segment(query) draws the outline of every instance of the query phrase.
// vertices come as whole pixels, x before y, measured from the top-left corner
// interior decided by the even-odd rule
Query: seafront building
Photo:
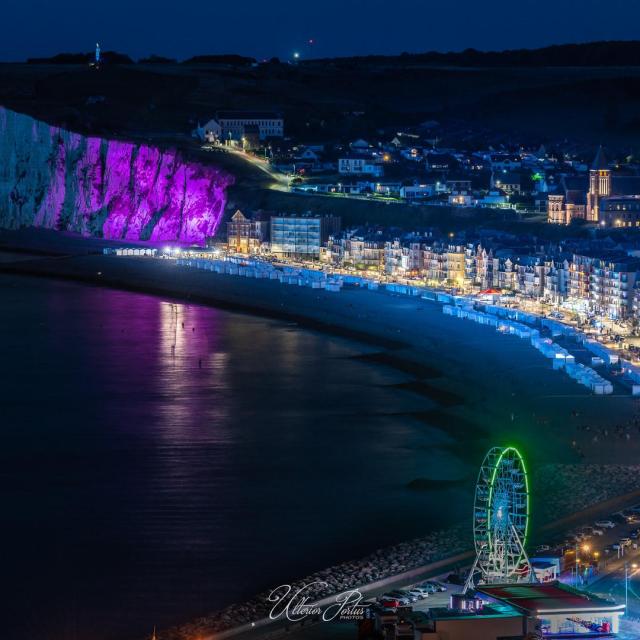
[[[640,257],[629,255],[621,249],[573,253],[551,248],[533,253],[523,253],[507,249],[488,248],[479,243],[455,244],[430,239],[426,242],[413,237],[405,241],[399,239],[385,240],[346,235],[345,237],[331,236],[319,252],[321,262],[335,267],[369,272],[403,280],[414,280],[433,287],[450,288],[467,292],[492,290],[497,293],[514,294],[522,298],[557,306],[564,305],[575,312],[596,314],[616,320],[623,320],[640,315]]]
[[[340,227],[340,218],[332,215],[318,215],[307,214],[303,215],[279,215],[271,217],[270,225],[271,245],[270,249],[272,254],[282,257],[301,259],[319,259],[321,247],[327,242],[330,235],[339,233]]]
[[[558,639],[570,637],[590,638],[605,637],[616,637],[620,628],[620,619],[625,613],[625,606],[592,594],[587,594],[556,581],[545,583],[493,584],[479,587],[471,593],[451,595],[449,607],[433,607],[426,611],[413,611],[411,607],[401,607],[395,612],[376,614],[373,627],[377,631],[387,630],[385,637],[428,640],[498,640],[531,638]],[[361,627],[370,626],[366,621]]]
[[[543,293],[542,295],[543,301],[549,304],[558,305],[567,298],[567,292],[569,273],[569,263],[566,259],[558,258],[549,258],[544,262],[543,283]]]
[[[632,313],[634,298],[634,289],[638,272],[640,268],[640,259],[632,257],[616,258],[597,258],[592,265],[589,295],[591,309],[598,314],[614,318],[626,318]]]
[[[366,271],[382,272],[385,260],[385,245],[384,241],[369,239],[362,235],[355,234],[340,238],[334,235],[330,235],[327,242],[320,250],[320,260],[325,264]]]
[[[452,234],[444,238],[431,231],[394,235],[394,229],[375,227],[340,231],[341,219],[334,215],[256,213],[250,217],[238,210],[227,223],[226,251],[235,254],[270,254],[277,258],[317,262],[334,268],[469,293],[491,291],[495,294],[516,296],[525,301],[545,303],[587,316],[589,314],[620,321],[640,319],[640,248],[632,244],[626,246],[609,240],[564,242],[559,245],[538,246],[510,238],[488,237],[486,241],[457,241]]]
[[[250,220],[238,209],[227,224],[227,250],[231,253],[256,254],[260,252],[263,245],[268,239],[269,229],[269,222],[263,219],[259,213],[254,215]]]

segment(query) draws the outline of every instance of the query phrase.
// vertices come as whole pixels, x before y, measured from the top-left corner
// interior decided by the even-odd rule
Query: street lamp
[[[637,563],[632,563],[630,566],[628,562],[625,562],[624,568],[625,570],[625,613],[628,608],[628,592],[629,570],[629,565],[634,571],[638,567]]]

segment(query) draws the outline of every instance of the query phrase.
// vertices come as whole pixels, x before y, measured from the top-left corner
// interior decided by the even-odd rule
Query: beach
[[[0,264],[2,272],[64,279],[95,285],[149,293],[287,321],[308,329],[324,331],[369,344],[372,351],[362,356],[366,361],[406,373],[411,377],[400,386],[432,402],[433,410],[415,417],[447,431],[452,450],[466,448],[465,435],[471,429],[476,437],[483,434],[487,445],[509,441],[527,451],[534,464],[580,462],[600,464],[635,462],[635,451],[628,444],[640,441],[640,428],[637,421],[638,400],[623,394],[595,396],[566,376],[561,370],[553,370],[548,359],[515,336],[497,333],[494,328],[443,315],[441,304],[414,297],[346,285],[340,292],[285,285],[273,280],[245,278],[178,266],[175,261],[141,257],[116,257],[93,253],[17,260]]]
[[[552,370],[549,361],[517,337],[499,334],[492,328],[444,316],[441,305],[417,298],[356,287],[345,287],[339,293],[281,284],[277,281],[249,279],[176,266],[175,261],[138,257],[120,257],[97,255],[76,255],[66,257],[42,258],[2,264],[3,272],[68,279],[89,284],[151,293],[284,320],[312,329],[326,331],[368,343],[382,352],[368,357],[379,364],[415,373],[410,390],[434,401],[434,406],[444,407],[458,420],[447,419],[450,436],[462,436],[469,422],[497,437],[512,437],[514,425],[535,424],[539,438],[550,438],[560,447],[548,446],[550,461],[564,460],[576,436],[583,432],[586,415],[594,424],[615,426],[633,417],[637,402],[629,396],[595,397],[560,372]],[[625,449],[611,439],[612,453],[619,462],[625,462]],[[481,407],[481,415],[463,415],[465,403]],[[595,462],[606,461],[594,450]]]

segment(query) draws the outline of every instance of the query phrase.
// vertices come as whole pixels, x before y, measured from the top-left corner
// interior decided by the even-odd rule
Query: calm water
[[[140,295],[41,280],[0,276],[0,422],[0,563],[2,574],[3,639],[127,639],[193,617],[325,566],[469,517],[470,492],[454,483],[447,490],[415,492],[405,486],[418,476],[455,480],[475,474],[475,459],[465,465],[446,448],[447,435],[410,417],[407,413],[434,409],[432,401],[392,386],[407,379],[402,374],[353,359],[368,347],[262,319]]]

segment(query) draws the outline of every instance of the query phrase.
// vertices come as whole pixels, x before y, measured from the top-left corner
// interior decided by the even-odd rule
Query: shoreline
[[[76,257],[43,252],[41,259],[0,262],[0,274],[15,275],[52,279],[143,294],[167,297],[187,303],[196,303],[238,313],[244,313],[294,323],[309,329],[320,331],[392,350],[411,347],[409,343],[318,321],[307,316],[277,309],[237,302],[230,302],[225,298],[212,295],[200,295],[168,286],[153,285],[148,283],[141,284],[118,278],[102,277],[99,273],[68,270],[60,267],[59,263],[50,268],[50,262],[43,268],[42,261],[52,259],[57,261],[72,260]],[[398,366],[390,365],[391,357],[385,363],[394,368],[405,367],[412,371],[422,368],[420,364],[400,359],[394,359]],[[6,248],[7,253],[19,253],[35,255],[30,249]]]
[[[372,291],[356,287],[349,287],[337,293],[287,285],[272,280],[256,280],[181,267],[173,261],[146,257],[107,256],[100,254],[64,255],[5,263],[0,263],[0,273],[50,278],[156,296],[214,307],[231,312],[250,314],[295,324],[305,329],[322,332],[383,350],[382,354],[364,354],[375,364],[390,367],[412,378],[397,387],[434,401],[441,408],[454,408],[465,404],[465,399],[456,389],[446,385],[448,372],[433,366],[434,353],[440,349],[437,340],[421,340],[417,325],[408,326],[404,317],[410,311],[428,309],[431,313],[429,320],[438,324],[451,335],[454,328],[461,341],[478,327],[464,326],[472,323],[460,322],[457,327],[442,311],[439,303],[381,290]],[[501,375],[505,370],[501,345],[496,349],[478,340],[474,345],[495,375]],[[459,359],[458,353],[464,354],[466,345],[450,350],[448,357],[457,359],[455,369],[463,370],[465,358]],[[466,384],[464,397],[472,396],[475,389]],[[518,346],[529,354],[530,346],[523,344]],[[501,344],[503,337],[496,334],[495,339]],[[389,311],[389,317],[382,318],[385,311]]]
[[[546,383],[548,392],[563,398],[563,406],[567,404],[566,391],[577,400],[585,401],[592,397],[558,371],[554,371],[543,357],[512,336],[509,350],[509,338],[475,325],[446,317],[435,303],[388,293],[346,289],[338,294],[284,285],[270,281],[259,281],[178,267],[175,263],[142,257],[114,257],[97,254],[45,257],[0,263],[0,274],[50,278],[171,298],[294,323],[306,329],[321,331],[381,348],[385,351],[356,356],[374,366],[387,366],[404,373],[414,379],[398,386],[433,400],[436,411],[442,411],[444,430],[454,438],[453,447],[462,436],[459,427],[475,428],[477,423],[466,424],[458,411],[470,404],[474,409],[485,393],[468,385],[468,379],[456,389],[444,385],[453,376],[451,365],[432,360],[441,348],[442,332],[447,332],[447,339],[455,344],[446,356],[461,366],[470,357],[484,357],[488,375],[537,376]],[[333,570],[340,585],[354,579],[364,568],[386,566],[391,576],[399,574],[398,568],[415,568],[417,556],[422,561],[427,556],[435,562],[445,561],[453,552],[464,553],[467,535],[463,533],[458,538],[461,548],[452,549],[449,543],[453,531],[467,526],[459,525],[453,529],[434,531],[424,537],[376,551],[370,557],[339,564],[312,575],[316,577]],[[215,632],[221,616],[228,618],[221,628],[231,628],[228,609],[232,609],[234,617],[254,621],[258,611],[246,603],[234,605],[199,620],[198,633]],[[618,471],[610,464],[609,487],[619,497],[630,492]],[[504,421],[507,435],[513,427],[508,423],[509,408],[501,407],[499,412],[486,418]],[[185,638],[194,632],[193,623],[179,626],[169,638]],[[564,507],[575,517],[578,503],[560,504],[553,508],[565,514]],[[587,486],[574,477],[572,488],[582,497]],[[501,389],[505,396],[519,384],[516,380]],[[430,312],[427,326],[418,324]],[[448,556],[438,555],[444,544]],[[595,505],[593,494],[584,499]],[[614,500],[616,496],[607,495],[605,500]],[[501,441],[493,434],[490,441]],[[505,362],[512,362],[505,371]],[[511,401],[517,406],[520,398]],[[364,325],[368,331],[357,330]],[[597,401],[608,402],[600,396]]]
[[[0,273],[58,279],[94,286],[165,297],[239,313],[244,313],[295,324],[301,327],[352,340],[386,350],[380,354],[364,354],[360,359],[400,371],[413,378],[400,387],[426,397],[431,397],[433,391],[425,381],[443,377],[443,372],[433,367],[430,356],[425,357],[415,327],[407,327],[404,318],[391,318],[389,323],[381,323],[381,315],[393,305],[404,310],[436,309],[438,315],[444,315],[450,305],[441,301],[437,291],[433,291],[433,298],[410,296],[381,288],[372,290],[351,285],[337,293],[282,284],[271,280],[258,280],[176,265],[174,261],[138,256],[106,256],[98,253],[45,255],[41,250],[38,257],[0,263]],[[439,400],[450,406],[459,404],[460,400],[452,390],[439,389]],[[454,327],[450,319],[438,321],[450,334]],[[482,349],[484,359],[501,360],[490,350]],[[466,312],[462,313],[455,319],[466,319]],[[341,301],[350,309],[339,309]],[[529,339],[523,341],[525,348],[529,347]],[[547,366],[552,363],[546,353]],[[546,366],[550,371],[559,367]],[[575,394],[577,388],[569,386]]]

